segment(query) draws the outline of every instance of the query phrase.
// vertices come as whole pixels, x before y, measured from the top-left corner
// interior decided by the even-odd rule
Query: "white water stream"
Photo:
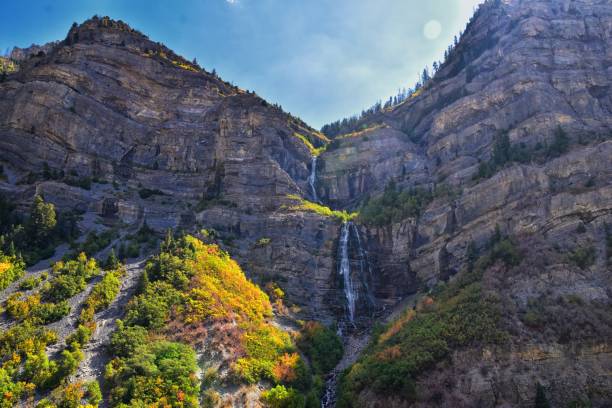
[[[351,327],[355,328],[355,321],[356,301],[358,297],[355,291],[351,275],[351,269],[349,255],[349,247],[351,232],[355,235],[357,240],[360,259],[360,273],[369,297],[369,290],[367,286],[367,280],[363,275],[365,269],[368,268],[366,254],[362,246],[358,231],[355,225],[351,222],[347,222],[342,225],[338,250],[338,259],[339,257],[338,272],[343,279],[344,293],[346,300],[346,316],[344,323],[340,323],[338,333],[342,340],[345,346],[345,355],[342,360],[345,360],[350,349],[348,346],[351,338],[347,337],[343,329],[346,323]],[[342,370],[341,363],[327,376],[325,387],[325,391],[321,401],[321,408],[332,408],[336,406],[336,394],[338,375]]]
[[[354,325],[356,295],[354,289],[351,277],[351,271],[348,251],[352,222],[347,222],[342,225],[340,240],[339,251],[340,262],[339,267],[339,274],[342,276],[344,285],[344,293],[346,298],[347,310],[347,317],[350,324]]]
[[[311,172],[309,178],[308,176],[308,181],[311,188],[313,202],[319,202],[319,201],[316,189],[316,180],[317,160],[317,156],[313,156],[312,158],[311,167]]]

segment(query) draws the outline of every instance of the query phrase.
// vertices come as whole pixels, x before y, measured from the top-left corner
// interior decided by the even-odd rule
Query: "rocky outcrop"
[[[612,79],[612,7],[607,0],[498,0],[486,2],[476,13],[456,47],[431,81],[401,104],[371,116],[358,132],[329,139],[252,93],[234,87],[119,21],[98,17],[71,28],[65,40],[42,47],[14,51],[20,68],[0,82],[0,192],[23,207],[37,192],[61,209],[86,214],[83,230],[104,224],[132,231],[145,224],[160,233],[168,229],[197,230],[219,242],[257,283],[276,282],[285,291],[290,309],[301,318],[346,323],[345,283],[340,273],[342,219],[295,206],[295,197],[318,197],[333,208],[353,210],[379,194],[391,180],[402,190],[417,186],[435,193],[417,216],[373,226],[359,218],[351,223],[345,251],[356,300],[356,327],[363,328],[410,295],[429,290],[465,268],[468,243],[483,249],[496,231],[523,241],[524,269],[487,273],[483,283],[488,293],[500,299],[509,312],[505,321],[513,337],[509,350],[454,350],[452,359],[419,380],[424,404],[447,406],[521,406],[529,401],[535,379],[543,385],[555,405],[610,386],[604,372],[609,362],[609,320],[587,315],[598,306],[610,310],[609,227],[612,222],[612,100],[609,93]],[[574,295],[586,303],[584,327],[602,326],[579,336],[560,336],[558,331],[541,333],[518,320],[534,299],[565,299]],[[493,157],[499,135],[505,135],[521,157],[512,157],[484,176],[480,170]],[[364,406],[409,406],[401,397],[376,395],[366,388],[359,397]],[[573,266],[569,255],[577,249],[593,247],[595,261],[587,267]],[[316,196],[310,190],[312,155],[321,152],[317,162]],[[561,129],[566,136],[562,148],[552,151]],[[600,407],[609,394],[599,393],[590,401]],[[572,314],[557,313],[572,322]]]
[[[406,134],[387,125],[378,125],[374,124],[369,128],[356,133],[338,137],[319,158],[318,191],[323,198],[333,206],[342,207],[353,205],[361,201],[369,194],[379,191],[388,180],[399,178],[412,185],[426,183],[429,179],[429,161],[420,148],[412,142]]]
[[[398,394],[379,395],[367,387],[358,395],[359,406],[378,407],[435,406],[526,406],[533,402],[536,383],[541,383],[552,406],[563,406],[570,401],[589,401],[595,406],[607,406],[611,384],[603,372],[610,359],[606,344],[611,322],[593,317],[596,309],[610,310],[609,226],[612,222],[611,156],[612,113],[608,91],[612,80],[610,65],[612,6],[606,1],[508,1],[489,1],[479,9],[449,59],[425,87],[402,104],[376,114],[361,124],[366,130],[337,138],[321,156],[320,195],[337,206],[355,206],[380,193],[391,180],[402,190],[416,186],[449,194],[437,194],[418,216],[380,226],[360,225],[372,257],[374,275],[386,282],[397,282],[394,289],[380,294],[389,304],[411,293],[427,291],[465,269],[468,243],[484,249],[497,230],[524,243],[521,273],[492,272],[484,281],[493,295],[504,303],[506,324],[512,338],[511,350],[484,350],[476,346],[454,353],[451,359],[419,376],[417,403],[409,403]],[[529,327],[518,319],[540,298],[559,303],[570,296],[585,303],[583,309],[550,307],[549,313],[566,322],[547,329]],[[491,159],[499,135],[507,135],[511,146],[529,155],[529,160],[512,160],[497,168],[490,177],[479,175],[479,167]],[[594,264],[582,269],[572,264],[572,253],[583,248],[594,251]],[[568,136],[567,148],[552,155],[547,150],[558,141],[560,129]],[[577,338],[564,334],[584,325],[596,328]],[[531,350],[540,350],[541,357],[528,357]]]
[[[484,243],[498,225],[507,233],[551,231],[582,211],[598,216],[608,216],[612,205],[609,189],[610,136],[612,132],[612,113],[608,89],[611,84],[610,63],[612,9],[606,1],[488,1],[475,14],[458,44],[432,80],[402,104],[378,113],[362,125],[366,130],[338,137],[320,157],[319,194],[335,206],[354,206],[379,193],[391,180],[403,189],[418,186],[433,189],[442,187],[454,191],[450,198],[434,200],[417,220],[407,220],[387,228],[370,228],[368,243],[381,255],[376,261],[377,272],[393,270],[404,277],[415,272],[421,284],[428,286],[459,271],[468,241]],[[526,164],[512,163],[490,179],[474,180],[479,165],[491,158],[495,137],[506,133],[512,145],[539,156]],[[553,142],[560,127],[569,137],[569,152],[557,159],[546,158],[542,152]],[[419,286],[407,282],[413,291]]]
[[[322,154],[321,191],[332,202],[344,205],[356,201],[356,197],[379,192],[390,179],[409,185],[425,183],[422,173],[430,175],[430,182],[445,180],[458,186],[469,181],[479,162],[490,157],[494,137],[503,132],[508,133],[511,142],[530,147],[551,142],[556,129],[560,126],[570,134],[573,142],[591,143],[610,134],[612,105],[610,98],[610,28],[612,12],[607,1],[525,1],[488,1],[476,12],[459,43],[434,77],[424,88],[398,106],[381,112],[362,125],[371,129],[341,139]],[[418,142],[416,146],[406,140]]]
[[[302,307],[305,316],[332,320],[329,304],[334,302],[334,245],[340,226],[322,216],[283,209],[287,195],[309,191],[311,152],[304,139],[318,147],[326,140],[322,135],[253,94],[232,86],[122,23],[105,18],[95,18],[77,26],[73,26],[65,40],[30,52],[20,52],[20,70],[0,85],[0,161],[8,178],[3,181],[3,189],[16,198],[26,201],[37,191],[60,209],[93,213],[106,222],[116,220],[133,229],[144,223],[157,230],[202,228],[213,229],[256,279],[281,279],[291,300]],[[264,248],[257,247],[256,240],[268,237],[270,244]],[[319,294],[311,298],[303,295],[306,291]]]

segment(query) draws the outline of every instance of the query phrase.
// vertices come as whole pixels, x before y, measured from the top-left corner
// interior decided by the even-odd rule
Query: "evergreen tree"
[[[469,271],[470,270],[472,270],[476,260],[477,260],[478,256],[478,251],[474,242],[475,241],[470,241],[467,248],[466,253],[467,262]]]
[[[166,236],[160,247],[162,252],[173,252],[176,247],[176,243],[174,238],[174,234],[171,228],[170,227],[167,231]]]
[[[546,396],[544,391],[544,387],[538,382],[536,386],[536,394],[534,407],[537,408],[549,408],[551,407],[549,402]]]
[[[55,227],[57,223],[55,208],[52,203],[46,203],[40,195],[36,195],[31,209],[29,224],[30,231],[33,235],[35,240],[39,243],[43,242],[50,234]]]
[[[496,138],[495,143],[493,149],[493,164],[496,166],[502,166],[511,160],[511,146],[508,134],[504,133]]]
[[[115,253],[115,252],[114,248],[111,248],[111,250],[109,254],[105,263],[105,267],[108,271],[109,270],[117,269],[119,265],[119,261]]]
[[[555,133],[554,141],[550,146],[548,152],[550,157],[557,157],[568,151],[569,145],[569,139],[565,131],[560,127],[558,127]]]
[[[150,282],[150,280],[146,268],[143,272],[139,281],[138,289],[138,293],[144,293],[146,289]]]
[[[424,86],[431,78],[429,72],[427,68],[424,68],[421,77],[421,81]]]

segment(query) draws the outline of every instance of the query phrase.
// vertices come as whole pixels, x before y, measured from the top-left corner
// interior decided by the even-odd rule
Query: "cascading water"
[[[344,293],[346,298],[347,308],[347,314],[348,320],[351,325],[354,325],[355,307],[355,303],[356,297],[351,277],[351,270],[348,249],[352,222],[347,222],[342,225],[339,249],[340,264],[339,265],[339,274],[342,276],[344,285]]]
[[[342,276],[346,301],[346,321],[350,326],[355,327],[355,321],[356,301],[358,297],[355,291],[351,275],[351,266],[349,256],[349,247],[351,232],[356,236],[357,240],[360,259],[360,273],[363,278],[363,272],[368,265],[366,253],[362,246],[358,231],[355,225],[351,222],[347,222],[342,225],[338,253],[339,260],[338,269],[338,273]],[[326,380],[325,391],[321,401],[321,408],[333,408],[336,404],[336,393],[338,374],[341,370],[337,366],[329,375]],[[342,327],[345,325],[341,323],[338,332],[344,343],[346,339]],[[364,287],[369,296],[370,291],[366,281],[364,281]]]
[[[335,369],[328,377],[325,384],[325,391],[321,400],[321,408],[331,408],[335,407],[336,403],[336,397],[337,377],[338,373]]]
[[[368,257],[368,253],[364,248],[362,244],[360,235],[359,230],[356,225],[351,223],[351,226],[355,235],[358,248],[359,257],[360,273],[360,280],[365,290],[369,306],[374,307],[376,303],[375,298],[371,290],[369,282],[373,281],[372,269]],[[367,276],[365,271],[367,270]]]
[[[308,176],[308,181],[310,185],[312,194],[313,201],[315,202],[319,202],[319,201],[316,189],[316,178],[317,160],[317,156],[313,156],[312,158],[311,165],[311,172],[309,178]]]

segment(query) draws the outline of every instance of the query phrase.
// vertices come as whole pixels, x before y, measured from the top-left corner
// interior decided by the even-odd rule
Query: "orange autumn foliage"
[[[383,343],[392,337],[400,331],[404,325],[410,321],[415,317],[416,313],[414,310],[411,309],[406,312],[391,325],[384,333],[379,336],[378,342],[379,344]]]
[[[292,354],[284,353],[277,361],[273,369],[273,374],[277,382],[281,382],[288,383],[295,381],[297,378],[296,368],[300,360],[300,356],[296,353],[290,353]]]
[[[402,355],[401,349],[399,345],[394,345],[396,346],[389,347],[378,353],[377,352],[376,358],[380,361],[391,361],[400,358]]]

